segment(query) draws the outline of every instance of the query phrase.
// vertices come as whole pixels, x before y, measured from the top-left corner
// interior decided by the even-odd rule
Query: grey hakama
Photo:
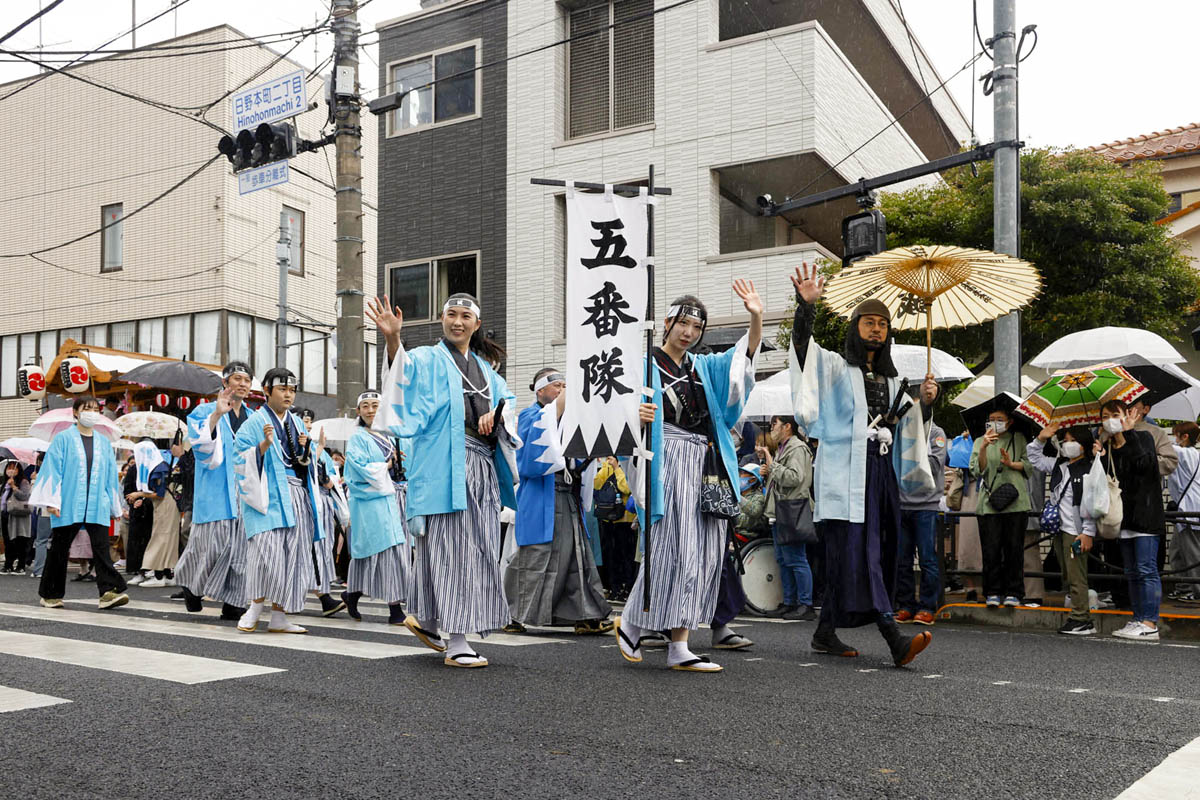
[[[703,515],[700,510],[700,492],[707,441],[704,436],[687,432],[670,424],[664,424],[662,483],[664,516],[652,526],[650,537],[650,612],[642,612],[642,599],[645,564],[641,565],[624,611],[624,618],[637,627],[659,631],[678,628],[693,630],[710,622],[715,614],[722,568],[722,554],[725,547],[727,521]]]
[[[364,558],[352,558],[349,563],[347,582],[347,591],[352,594],[359,593],[391,604],[402,603],[407,599],[411,551],[406,527],[406,541]],[[406,484],[395,484],[395,493],[403,525],[406,515]]]
[[[467,508],[463,511],[424,516],[424,533],[414,537],[414,552],[409,591],[409,611],[424,628],[450,634],[484,633],[501,629],[511,621],[504,593],[499,563],[500,529],[500,495],[491,449],[472,437],[466,436],[465,473]]]
[[[312,542],[312,553],[315,565],[314,576],[314,588],[318,595],[328,594],[331,590],[331,583],[336,577],[335,564],[333,551],[335,524],[335,514],[331,494],[323,489],[318,489],[318,507],[322,516],[322,528],[324,535],[321,540]]]
[[[505,572],[504,587],[511,617],[521,623],[536,625],[565,624],[588,620],[603,620],[611,613],[611,607],[604,598],[602,585],[582,523],[580,506],[560,473],[555,478],[554,502],[555,506],[553,539],[548,543],[520,546]]]
[[[248,598],[246,580],[248,545],[241,517],[193,525],[186,547],[176,567],[176,583],[198,597],[209,597],[217,601],[238,607],[246,607]]]
[[[314,584],[313,541],[315,526],[306,486],[301,479],[289,476],[288,481],[296,526],[289,528],[279,528],[258,533],[250,538],[248,545],[247,593],[250,600],[265,599],[281,606],[286,613],[296,613],[304,609],[305,597]]]

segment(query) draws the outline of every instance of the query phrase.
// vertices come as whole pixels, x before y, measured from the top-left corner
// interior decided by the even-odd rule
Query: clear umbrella
[[[1074,332],[1055,341],[1029,362],[1031,366],[1052,370],[1057,369],[1073,369],[1104,362],[1116,363],[1123,366],[1155,365],[1181,363],[1187,361],[1166,339],[1149,331],[1133,328],[1109,326]]]

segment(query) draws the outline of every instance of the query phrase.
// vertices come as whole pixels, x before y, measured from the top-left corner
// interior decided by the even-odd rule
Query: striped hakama
[[[500,495],[491,449],[469,435],[466,439],[465,473],[467,508],[463,511],[424,517],[424,533],[414,538],[414,554],[408,595],[410,611],[425,628],[451,634],[482,633],[501,629],[511,621],[504,593],[499,562],[500,532]]]
[[[286,613],[295,613],[303,610],[305,597],[314,584],[312,548],[315,525],[311,512],[305,483],[298,478],[288,476],[288,483],[297,525],[291,528],[282,528],[261,532],[248,540],[247,597],[252,600],[262,598],[282,606]]]
[[[536,625],[565,624],[588,620],[603,620],[612,611],[603,594],[603,589],[590,545],[583,527],[580,508],[571,488],[561,476],[556,476],[554,496],[555,507],[553,540],[546,543],[520,546],[505,572],[504,587],[512,618],[522,623]]]
[[[658,631],[677,628],[695,629],[711,621],[716,608],[726,536],[727,521],[703,515],[700,510],[700,492],[707,439],[666,423],[664,427],[662,482],[664,516],[652,526],[650,534],[650,612],[641,611],[645,564],[641,565],[623,616],[636,627]]]
[[[186,588],[196,596],[205,597],[237,607],[247,606],[246,572],[248,545],[242,522],[240,518],[193,524],[186,547],[176,567],[176,580],[178,585]]]
[[[317,506],[321,511],[324,536],[321,540],[312,542],[312,552],[314,564],[314,587],[318,595],[327,594],[331,591],[331,582],[336,578],[335,563],[333,552],[335,516],[332,497],[326,490],[318,490]]]
[[[411,556],[410,542],[406,532],[406,541],[364,558],[352,558],[349,563],[347,579],[347,591],[352,594],[356,592],[392,604],[404,602],[407,598]],[[395,492],[402,524],[406,517],[406,483],[395,484]]]

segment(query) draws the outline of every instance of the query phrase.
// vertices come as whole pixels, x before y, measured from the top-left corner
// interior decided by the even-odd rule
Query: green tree
[[[1035,149],[1021,155],[1021,256],[1038,267],[1043,279],[1043,292],[1022,315],[1022,362],[1070,332],[1108,325],[1143,328],[1167,337],[1177,336],[1181,323],[1200,298],[1200,278],[1166,228],[1155,222],[1166,214],[1169,201],[1156,163],[1140,162],[1122,168],[1090,152]],[[993,241],[993,187],[991,162],[982,162],[975,175],[968,166],[946,172],[940,184],[882,195],[881,207],[887,218],[889,248],[915,244],[949,244],[991,250]],[[961,357],[979,371],[992,362],[992,323],[968,328],[934,332],[934,345]],[[840,349],[846,324],[824,310],[817,316],[816,338],[825,348]],[[898,333],[899,341],[923,345],[924,332]],[[781,345],[791,335],[789,325],[780,334]]]

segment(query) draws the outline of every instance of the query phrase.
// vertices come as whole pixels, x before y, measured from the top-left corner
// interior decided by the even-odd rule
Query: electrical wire
[[[43,191],[0,199],[0,205],[10,202],[41,197],[62,192],[95,186],[116,181],[190,167],[203,162],[203,159],[114,177],[106,178],[85,183],[45,190]]]
[[[142,27],[160,18],[186,4],[191,0],[181,0],[158,14],[151,17],[136,25],[130,30],[103,43],[98,47],[103,48],[122,38],[130,35]],[[44,80],[50,73],[36,76],[31,80],[18,86],[9,92],[0,97],[0,103],[23,91],[28,89]],[[84,54],[66,66],[70,66],[83,60],[88,54]]]
[[[984,54],[991,60],[994,60],[993,55],[988,46],[981,36],[978,23],[978,19],[977,0],[972,0],[973,20],[973,29],[975,38]]]
[[[795,197],[801,195],[809,188],[831,173],[839,166],[898,123],[911,112],[924,103],[935,93],[940,90],[951,80],[984,56],[984,52],[980,51],[954,73],[943,80],[928,94],[919,100],[856,148],[815,178],[788,197]]]
[[[224,39],[219,42],[200,42],[160,43],[141,46],[137,48],[123,48],[107,49],[103,47],[90,50],[23,50],[17,51],[27,55],[47,54],[52,55],[84,55],[97,54],[110,55],[133,54],[147,51],[168,50],[180,50],[210,47],[216,44],[261,42],[267,39],[282,38],[289,39],[315,29],[302,27],[297,29],[266,34],[257,37],[251,36],[240,36]]]
[[[181,280],[216,271],[247,256],[277,235],[274,230],[263,239],[242,253],[216,265],[187,273],[166,277],[144,278],[128,278],[106,273],[89,273],[62,266],[36,255],[29,255],[35,260],[46,265],[77,276],[104,280],[108,281],[144,284],[168,282]]]
[[[957,144],[951,141],[944,126],[936,118],[936,110],[932,105],[932,100],[917,51],[915,37],[906,19],[901,0],[895,0],[900,17],[908,38],[912,55],[916,65],[922,88],[930,100],[931,109],[935,116],[935,125],[941,134],[949,153],[959,152],[960,148]]]
[[[39,11],[21,23],[16,27],[0,37],[0,43],[2,43],[18,33],[23,29],[61,4],[64,0],[54,0],[51,4],[44,8],[40,8]]]
[[[257,41],[232,43],[229,47],[220,46],[223,42],[205,42],[209,49],[192,49],[185,51],[138,55],[132,55],[138,51],[129,51],[89,60],[83,63],[108,62],[118,62],[175,58],[226,52],[237,50],[283,43],[291,41],[301,34],[273,38],[269,36]],[[79,59],[55,58],[45,59],[38,53],[37,64],[60,63],[72,64]],[[30,51],[7,50],[3,51],[17,57],[13,59],[0,59],[7,63],[15,63],[20,60],[29,60],[22,57],[29,55]]]
[[[0,259],[28,257],[54,251],[86,239],[98,234],[119,222],[123,222],[148,208],[172,193],[197,176],[223,156],[218,153],[196,169],[164,191],[129,213],[122,216],[120,220],[107,223],[92,231],[59,244],[23,253],[0,254]]]

